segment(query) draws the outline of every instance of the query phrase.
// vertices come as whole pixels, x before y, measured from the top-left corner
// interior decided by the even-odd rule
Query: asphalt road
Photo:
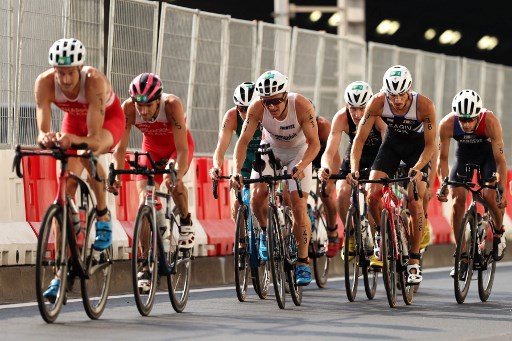
[[[233,286],[192,290],[189,302],[184,312],[180,314],[174,312],[165,292],[160,292],[150,317],[141,317],[135,306],[132,295],[112,296],[102,317],[96,321],[88,320],[80,300],[69,301],[54,324],[48,325],[41,318],[35,302],[0,306],[0,335],[3,340],[89,339],[93,338],[119,340],[167,340],[171,339],[190,340],[264,340],[270,337],[280,340],[324,340],[357,339],[400,340],[512,340],[512,262],[498,263],[494,286],[489,301],[481,303],[478,297],[477,280],[473,281],[465,304],[456,304],[453,291],[453,280],[448,276],[449,268],[430,269],[424,272],[424,280],[411,306],[405,306],[399,295],[398,308],[389,308],[381,279],[374,301],[368,301],[361,283],[355,303],[347,301],[343,278],[331,278],[326,289],[318,289],[314,283],[305,288],[302,306],[296,308],[288,295],[285,310],[278,309],[271,287],[269,298],[261,301],[250,288],[247,302],[239,303]]]

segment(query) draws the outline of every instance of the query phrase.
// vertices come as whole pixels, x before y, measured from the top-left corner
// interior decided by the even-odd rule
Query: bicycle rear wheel
[[[484,243],[485,248],[481,251],[482,255],[480,262],[480,267],[478,271],[478,288],[480,300],[483,302],[487,301],[491,293],[492,288],[494,279],[496,266],[496,262],[493,256],[493,247],[492,243],[481,239],[480,243]],[[487,235],[492,235],[492,230],[490,226],[495,224],[491,221],[488,228]]]
[[[268,208],[267,219],[267,229],[268,251],[268,256],[272,273],[272,277],[275,295],[278,305],[281,309],[285,309],[285,284],[286,280],[284,270],[284,265],[285,257],[283,247],[283,243],[280,225],[275,207],[272,206]]]
[[[347,297],[350,302],[354,301],[357,294],[358,280],[359,276],[360,252],[361,248],[359,242],[361,240],[360,231],[360,216],[355,206],[351,206],[348,212],[345,225],[345,238],[343,254],[344,256],[344,263],[345,285]],[[349,240],[352,233],[354,240],[354,245],[353,250],[350,250],[350,244]]]
[[[284,233],[284,239],[285,243],[284,247],[286,258],[285,267],[287,278],[288,285],[290,290],[290,294],[295,305],[300,306],[302,302],[303,287],[296,284],[296,271],[297,251],[298,253],[296,239],[293,233],[293,224],[291,216],[291,212],[289,208],[285,206],[284,215],[285,222]]]
[[[190,286],[191,270],[192,264],[191,259],[192,253],[192,249],[179,248],[178,241],[179,235],[179,231],[177,211],[174,209],[171,221],[171,251],[170,258],[172,261],[172,270],[170,276],[167,277],[167,282],[170,299],[174,310],[179,313],[183,312],[187,304],[189,296]]]
[[[415,285],[408,285],[407,280],[408,273],[407,272],[407,260],[409,255],[410,245],[409,241],[408,224],[407,216],[404,209],[401,215],[397,217],[396,226],[398,253],[398,262],[400,268],[398,274],[398,278],[404,302],[408,305],[412,304],[413,297],[415,290],[414,291]]]
[[[268,290],[270,281],[270,273],[269,262],[265,261],[260,261],[259,252],[258,245],[259,247],[260,236],[261,230],[258,224],[255,216],[251,212],[252,230],[252,235],[250,239],[251,247],[251,252],[249,257],[251,266],[251,276],[254,289],[260,299],[266,299],[268,294]]]
[[[66,240],[66,226],[63,222],[63,214],[62,207],[57,204],[53,204],[47,209],[40,227],[37,246],[36,261],[35,267],[36,273],[35,287],[39,310],[42,317],[47,323],[51,323],[56,320],[65,301],[67,283],[68,263],[68,250]],[[43,297],[43,293],[47,290],[52,280],[57,278],[60,279],[60,285],[58,289],[56,297],[47,298]]]
[[[246,298],[248,285],[249,265],[249,260],[247,230],[248,208],[243,204],[239,209],[237,215],[235,236],[234,245],[234,268],[235,282],[237,297],[240,302],[244,302]]]
[[[314,274],[316,283],[319,288],[324,288],[328,280],[330,261],[331,263],[331,258],[327,257],[326,251],[327,239],[327,223],[326,210],[323,204],[320,204],[315,215],[316,237],[312,242],[312,249],[313,253],[312,257]]]
[[[142,205],[139,209],[136,219],[134,228],[132,244],[132,258],[131,262],[132,278],[132,283],[136,305],[140,314],[144,316],[148,316],[152,309],[157,288],[158,266],[157,238],[156,233],[159,233],[153,227],[154,222],[152,208],[146,205]]]
[[[384,284],[389,305],[393,308],[396,307],[396,291],[397,289],[396,284],[397,280],[396,271],[396,261],[395,257],[393,237],[391,229],[392,228],[389,213],[386,209],[383,209],[381,217],[381,249],[383,265],[383,276]]]
[[[360,261],[360,267],[362,267],[363,279],[364,283],[365,291],[367,298],[371,300],[375,297],[377,286],[378,280],[378,276],[379,272],[372,268],[370,265],[371,256],[373,255],[373,250],[371,242],[371,235],[369,230],[369,226],[361,226],[361,236],[360,249],[359,253],[361,254],[359,261]],[[364,228],[366,233],[362,233]]]
[[[92,228],[96,221],[96,210],[92,209],[88,215],[84,241],[81,256],[83,267],[88,276],[81,279],[81,290],[83,306],[90,319],[98,319],[104,311],[108,297],[112,270],[113,250],[112,246],[100,252],[94,250],[92,246],[95,238],[95,229]]]
[[[473,273],[474,256],[476,249],[476,221],[472,211],[468,211],[464,215],[457,240],[457,244],[455,256],[454,289],[456,300],[459,304],[463,303],[467,295],[470,285]]]

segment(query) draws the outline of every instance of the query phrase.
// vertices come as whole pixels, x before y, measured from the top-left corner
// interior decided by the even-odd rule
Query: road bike
[[[117,174],[122,174],[142,175],[147,177],[147,182],[144,203],[139,207],[134,226],[132,245],[131,262],[132,283],[136,305],[140,315],[147,316],[151,311],[153,306],[158,284],[159,276],[165,276],[167,280],[167,288],[173,309],[177,312],[182,312],[185,308],[189,297],[191,270],[191,249],[179,248],[178,239],[180,228],[177,206],[173,206],[171,194],[156,190],[154,176],[158,174],[170,174],[174,185],[176,181],[176,171],[174,167],[174,162],[166,160],[155,162],[147,152],[143,153],[135,152],[133,161],[127,160],[132,169],[115,169],[113,164],[110,165],[109,178],[109,183],[112,187]],[[157,226],[156,198],[163,198],[166,202],[165,218],[170,222],[170,228],[167,232],[167,227]],[[149,273],[149,288],[139,288],[139,273]],[[139,156],[145,156],[153,168],[139,165]],[[168,164],[168,168],[163,168],[164,164]]]
[[[86,182],[68,170],[68,162],[70,158],[78,158],[87,160],[89,172],[92,176],[91,181],[102,181],[97,172],[97,160],[95,155],[89,151],[78,153],[74,150],[88,149],[86,144],[72,146],[72,150],[66,150],[59,147],[44,149],[16,146],[13,167],[18,177],[22,178],[21,165],[22,158],[27,156],[50,157],[60,161],[57,192],[54,202],[47,209],[41,223],[38,236],[35,269],[35,288],[39,310],[42,317],[46,322],[51,323],[57,319],[62,307],[67,301],[67,295],[72,289],[76,277],[80,279],[82,302],[87,315],[92,319],[98,319],[104,311],[108,297],[113,261],[113,251],[112,246],[102,251],[96,251],[93,247],[95,236],[96,206],[95,200]],[[80,190],[78,212],[71,196],[66,195],[66,186],[67,182],[75,182]],[[58,290],[56,296],[44,297],[44,292],[52,285],[58,285]],[[73,216],[80,216],[79,221],[72,221]]]
[[[448,185],[458,187],[462,187],[471,193],[471,203],[464,214],[457,239],[457,245],[455,253],[454,276],[454,289],[456,300],[460,305],[464,302],[468,292],[474,271],[478,271],[478,287],[479,297],[482,302],[487,301],[491,293],[495,275],[496,263],[493,248],[493,243],[487,243],[487,235],[492,236],[496,228],[495,223],[481,192],[485,189],[491,189],[496,191],[496,201],[500,203],[504,192],[499,184],[493,185],[488,184],[496,181],[496,176],[486,179],[481,178],[480,167],[474,164],[467,163],[465,176],[458,174],[462,181],[450,181],[446,176],[439,191],[443,193]],[[484,210],[483,216],[478,212],[477,203],[481,204]],[[477,183],[472,181],[475,171],[477,176]]]

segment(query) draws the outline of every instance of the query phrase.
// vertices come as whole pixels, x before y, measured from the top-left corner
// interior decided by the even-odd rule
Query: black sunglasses
[[[237,106],[238,111],[246,113],[244,112],[247,112],[248,108],[248,106]]]
[[[278,105],[286,100],[286,94],[284,94],[281,98],[267,99],[260,99],[261,103],[265,106],[267,107],[271,105],[275,106],[279,106]]]
[[[459,122],[462,123],[470,123],[475,121],[477,117],[473,117],[469,118],[458,117]]]

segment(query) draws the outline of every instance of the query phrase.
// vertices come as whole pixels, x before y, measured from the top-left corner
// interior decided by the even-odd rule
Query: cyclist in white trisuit
[[[351,173],[347,177],[348,182],[355,182],[359,175],[361,154],[364,143],[378,117],[382,117],[388,126],[387,132],[372,167],[370,176],[372,180],[393,176],[397,170],[401,160],[405,163],[408,174],[412,180],[408,186],[408,197],[413,198],[413,182],[417,183],[419,200],[408,200],[408,206],[411,216],[412,225],[410,257],[407,268],[407,280],[409,284],[419,284],[422,280],[421,269],[419,263],[421,257],[420,252],[420,244],[425,226],[425,219],[423,207],[423,198],[426,192],[426,179],[423,179],[423,172],[428,173],[428,165],[435,151],[436,127],[436,114],[434,105],[430,99],[411,90],[412,82],[412,77],[409,70],[405,66],[397,65],[388,69],[384,74],[382,90],[374,96],[366,107],[363,120],[360,122],[351,153]],[[376,223],[376,231],[380,231],[382,204],[382,184],[370,184],[368,196],[370,211]],[[375,256],[380,259],[380,235],[376,233],[374,248]]]
[[[312,162],[320,150],[319,134],[313,106],[307,98],[299,94],[288,91],[288,78],[277,71],[271,70],[262,74],[256,82],[256,90],[261,99],[251,103],[242,129],[242,133],[235,147],[234,156],[235,174],[240,174],[246,155],[246,148],[260,123],[264,128],[262,143],[269,143],[275,155],[290,172],[295,168],[293,176],[301,181],[303,197],[299,197],[295,180],[288,180],[294,224],[293,229],[298,245],[298,256],[296,272],[297,285],[308,285],[311,281],[311,272],[309,268],[308,246],[311,235],[311,222],[307,213],[307,198],[312,182]],[[261,226],[266,232],[267,190],[266,184],[256,184],[251,199],[251,204],[253,211]],[[268,166],[268,158],[263,158],[267,163],[263,175],[272,175],[271,167]],[[241,185],[236,177],[231,177],[231,184],[237,188]],[[264,246],[266,242],[266,234],[262,233],[261,241]],[[256,178],[260,175],[253,171],[250,178]]]

